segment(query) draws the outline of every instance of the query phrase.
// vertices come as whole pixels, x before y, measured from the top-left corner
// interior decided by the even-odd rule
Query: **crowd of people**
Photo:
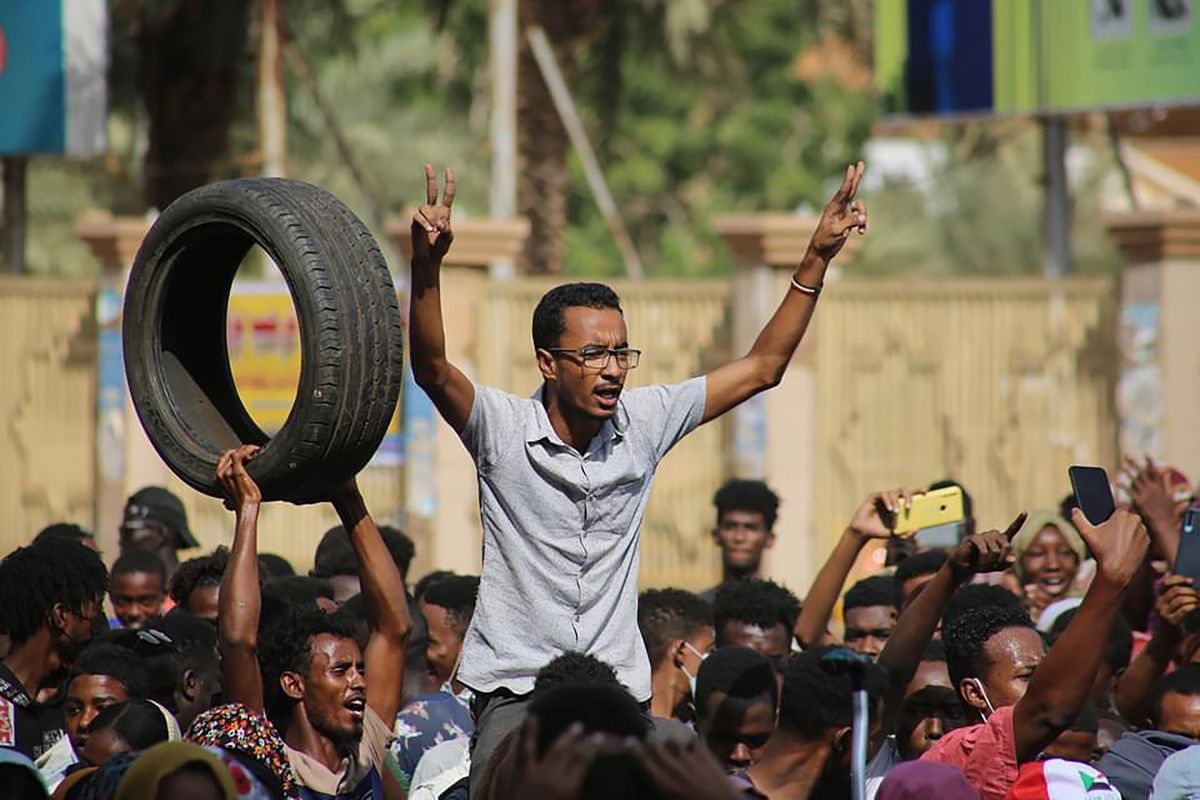
[[[0,797],[86,800],[265,798],[361,800],[648,798],[901,798],[1187,798],[1200,796],[1200,597],[1191,575],[1173,573],[1183,522],[1196,492],[1178,471],[1129,460],[1119,474],[1117,512],[1093,525],[1067,497],[1056,511],[1015,514],[1005,530],[976,531],[970,493],[951,481],[871,493],[856,509],[802,596],[765,576],[764,555],[775,541],[780,499],[762,480],[730,480],[715,493],[712,541],[721,556],[721,581],[702,593],[671,587],[638,591],[639,527],[658,461],[687,433],[779,382],[814,311],[825,270],[851,232],[866,230],[866,209],[854,198],[863,167],[849,167],[775,316],[745,356],[681,385],[624,388],[642,353],[630,347],[618,296],[600,284],[566,284],[545,294],[533,315],[533,342],[543,384],[526,399],[477,385],[446,359],[437,270],[450,245],[454,175],[447,170],[445,190],[427,166],[427,202],[414,217],[410,328],[412,372],[477,464],[483,532],[482,573],[409,575],[416,548],[403,531],[375,524],[353,480],[327,497],[341,522],[318,542],[307,574],[257,546],[262,497],[249,469],[258,449],[247,445],[223,453],[216,474],[234,521],[229,546],[181,562],[177,553],[199,547],[180,499],[160,487],[145,488],[128,499],[116,559],[107,567],[92,533],[74,523],[51,525],[0,561]],[[949,486],[960,490],[965,510],[948,543],[894,532],[916,494]],[[865,562],[874,573],[845,586]]]

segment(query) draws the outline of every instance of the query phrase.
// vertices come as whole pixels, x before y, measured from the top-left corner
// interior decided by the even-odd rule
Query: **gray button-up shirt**
[[[505,689],[520,695],[532,691],[537,670],[565,651],[582,651],[609,663],[636,700],[651,698],[650,666],[637,623],[639,531],[655,470],[671,447],[700,423],[705,403],[706,381],[702,376],[677,385],[639,388],[624,392],[613,417],[606,421],[583,454],[563,443],[552,427],[538,392],[530,399],[479,386],[462,438],[477,466],[483,534],[483,567],[475,612],[465,637],[457,678],[479,693]]]

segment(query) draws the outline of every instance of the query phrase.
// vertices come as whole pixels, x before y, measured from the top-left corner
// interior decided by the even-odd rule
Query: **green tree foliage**
[[[619,206],[651,276],[727,274],[731,261],[712,225],[716,214],[743,211],[819,208],[846,163],[861,157],[877,116],[874,98],[831,66],[815,74],[801,64],[823,36],[841,36],[859,58],[870,51],[865,0],[605,0],[593,34],[578,45],[571,89]],[[486,216],[489,178],[487,0],[289,0],[285,7],[288,36],[308,61],[367,178],[366,187],[353,180],[305,87],[288,73],[289,174],[327,186],[367,217],[372,198],[390,215],[400,215],[421,198],[421,163],[454,164],[460,173],[459,216]],[[1030,124],[978,121],[941,128],[946,158],[933,164],[928,185],[888,184],[870,197],[873,229],[851,270],[864,274],[924,272],[931,274],[1034,273],[1041,269],[1040,154],[1036,128]],[[148,134],[137,81],[136,7],[147,0],[112,0],[110,155],[84,162],[34,158],[31,176],[31,260],[40,272],[81,273],[92,267],[69,227],[76,213],[91,204],[130,214],[143,211],[141,165]],[[611,276],[622,273],[621,259],[572,156],[565,266],[568,275]],[[260,167],[254,86],[258,12],[254,10],[239,74],[238,104],[226,154],[214,167],[214,179],[257,173]],[[1084,271],[1111,268],[1115,258],[1097,219],[1096,187],[1110,165],[1098,157],[1086,175],[1076,176],[1075,237],[1077,264]]]

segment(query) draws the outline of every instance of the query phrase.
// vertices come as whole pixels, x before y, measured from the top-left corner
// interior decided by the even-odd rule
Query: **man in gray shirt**
[[[478,715],[470,781],[474,787],[492,750],[520,721],[537,671],[558,654],[575,649],[612,664],[622,682],[640,703],[650,700],[650,667],[636,622],[640,526],[657,462],[687,433],[780,381],[811,318],[826,269],[852,231],[866,232],[866,208],[855,196],[864,171],[861,163],[847,168],[843,182],[823,214],[782,303],[747,354],[700,377],[675,385],[623,390],[629,371],[637,366],[641,353],[630,346],[617,294],[602,284],[567,284],[550,290],[533,313],[533,351],[544,382],[530,399],[476,385],[446,359],[439,281],[440,264],[454,238],[449,219],[456,186],[453,172],[447,169],[442,200],[434,167],[426,165],[427,203],[414,215],[410,321],[410,355],[415,379],[461,438],[477,465],[483,532],[483,565],[476,610],[464,641],[457,678],[477,693]]]

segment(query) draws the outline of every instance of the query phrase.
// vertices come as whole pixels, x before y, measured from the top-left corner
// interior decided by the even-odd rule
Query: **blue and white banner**
[[[106,0],[0,0],[0,155],[60,153],[91,156],[106,148],[105,123],[107,101],[108,43],[108,12]]]

